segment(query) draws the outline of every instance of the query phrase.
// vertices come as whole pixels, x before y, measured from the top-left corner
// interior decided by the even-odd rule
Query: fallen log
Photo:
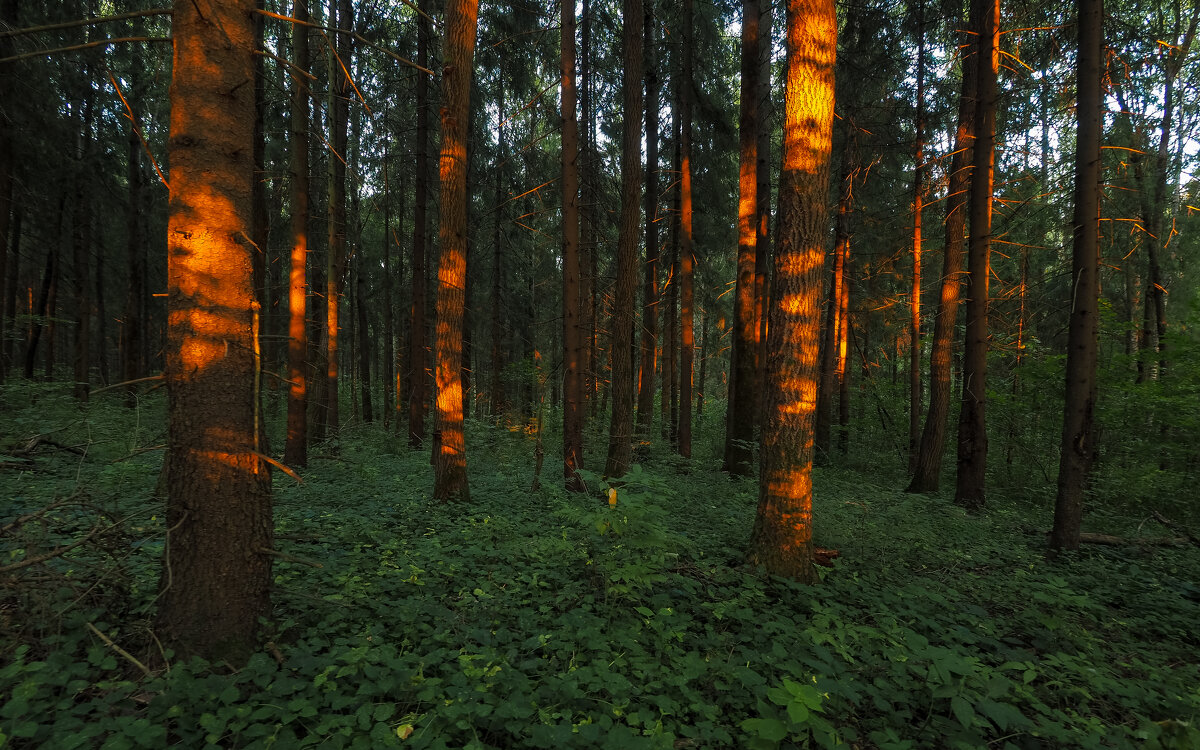
[[[1131,538],[1099,533],[1085,532],[1080,534],[1080,542],[1084,543],[1111,546],[1133,545],[1154,546],[1177,546],[1187,544],[1189,539],[1181,537],[1137,537]]]

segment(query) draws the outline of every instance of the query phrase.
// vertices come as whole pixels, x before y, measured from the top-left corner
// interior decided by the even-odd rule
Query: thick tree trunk
[[[999,0],[972,0],[979,6],[977,30],[978,82],[975,115],[976,138],[973,156],[974,164],[970,189],[970,233],[968,255],[965,349],[963,359],[963,385],[958,438],[958,468],[956,480],[955,502],[969,509],[978,510],[985,505],[985,484],[988,441],[986,426],[986,392],[990,258],[996,116],[997,76],[999,65],[998,32],[1000,13]]]
[[[683,66],[681,88],[681,215],[679,270],[680,288],[680,393],[678,451],[684,458],[690,458],[692,453],[692,414],[694,363],[694,277],[693,209],[691,149],[691,120],[693,37],[693,0],[684,0]]]
[[[435,481],[434,497],[441,502],[469,499],[463,426],[462,356],[467,254],[467,140],[469,128],[469,105],[477,27],[478,0],[449,0],[446,10],[443,56],[443,103],[441,111],[440,202],[436,352],[436,414],[438,438],[434,456]]]
[[[643,100],[642,89],[642,42],[639,25],[643,18],[642,0],[622,0],[623,36],[623,132],[621,158],[621,209],[616,264],[617,276],[614,296],[613,327],[610,349],[612,392],[612,407],[605,475],[614,478],[623,476],[631,463],[633,415],[633,381],[632,346],[635,290],[637,271],[637,250],[640,209],[641,166],[640,153]]]
[[[158,633],[176,652],[241,663],[252,653],[259,618],[270,613],[272,529],[269,476],[256,442],[258,420],[256,322],[258,307],[253,288],[253,248],[249,242],[253,174],[254,68],[253,0],[202,3],[176,0],[173,15],[174,61],[171,95],[167,369],[168,413],[168,533],[159,599]]]
[[[741,94],[739,120],[740,161],[739,166],[738,242],[725,442],[723,470],[732,474],[747,475],[752,474],[752,442],[758,414],[757,384],[758,380],[759,324],[756,313],[757,292],[756,277],[756,259],[759,216],[758,189],[758,155],[760,120],[758,91],[762,40],[759,28],[762,11],[760,0],[744,0],[741,43]]]
[[[952,389],[951,378],[952,351],[961,288],[968,187],[971,179],[974,139],[974,105],[977,83],[975,44],[967,42],[963,47],[967,55],[963,62],[963,76],[953,154],[950,164],[944,230],[944,246],[940,294],[931,346],[929,407],[924,424],[913,476],[906,492],[936,492],[939,484]]]
[[[564,478],[568,491],[583,491],[583,484],[579,471],[583,466],[583,346],[580,319],[579,209],[578,130],[576,107],[575,39],[576,23],[574,4],[563,2],[561,6],[561,57],[560,61],[562,121],[561,173],[563,194],[562,261],[563,265],[562,330],[564,372],[563,429]]]
[[[658,328],[658,280],[659,250],[658,231],[659,89],[655,63],[656,23],[654,15],[654,0],[645,3],[644,37],[646,142],[645,207],[645,226],[646,258],[644,266],[643,296],[638,387],[636,432],[639,440],[647,440],[653,419]]]
[[[821,288],[827,226],[827,198],[832,135],[837,22],[833,0],[787,0],[787,50],[784,143],[779,204],[779,219],[770,308],[765,420],[763,426],[759,503],[749,546],[749,561],[773,573],[806,582],[816,581],[812,537],[812,473],[814,408],[817,395]]]
[[[411,267],[412,277],[410,327],[409,386],[409,443],[412,448],[420,448],[425,438],[425,423],[427,399],[426,382],[426,244],[429,170],[428,149],[428,81],[424,73],[416,75],[416,128],[414,208],[414,223]],[[418,17],[418,65],[428,68],[429,60],[428,48],[432,33],[429,21],[423,15]],[[428,11],[428,0],[418,0],[418,7],[423,13]]]
[[[1066,372],[1066,394],[1054,523],[1049,542],[1051,550],[1077,549],[1080,543],[1083,498],[1095,451],[1094,416],[1097,386],[1099,287],[1099,242],[1101,169],[1101,145],[1103,125],[1102,69],[1103,49],[1103,0],[1078,0],[1078,33],[1076,173],[1071,301]]]

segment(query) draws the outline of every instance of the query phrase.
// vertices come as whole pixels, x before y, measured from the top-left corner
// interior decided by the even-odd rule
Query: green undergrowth
[[[59,432],[55,442],[78,452],[45,445],[0,471],[4,523],[62,497],[86,497],[0,538],[0,566],[20,561],[106,522],[121,528],[52,561],[22,569],[0,583],[0,746],[26,748],[294,748],[763,748],[790,747],[924,748],[1200,747],[1200,555],[1190,547],[1093,547],[1053,563],[1042,555],[1050,515],[1042,499],[995,498],[985,515],[970,516],[942,498],[902,494],[859,472],[817,470],[815,511],[817,544],[841,552],[818,586],[805,588],[746,568],[741,561],[754,514],[755,484],[714,472],[715,460],[682,461],[652,449],[619,486],[615,509],[602,500],[608,484],[587,474],[588,495],[569,495],[558,488],[559,465],[548,458],[540,490],[532,491],[532,437],[486,423],[469,423],[470,506],[434,504],[428,458],[373,426],[346,430],[336,452],[317,450],[301,484],[278,474],[275,483],[278,561],[269,643],[244,666],[163,659],[149,632],[163,541],[162,502],[152,499],[162,453],[142,450],[162,441],[144,412],[100,403]],[[45,417],[23,412],[3,435],[6,450],[48,429]],[[1097,530],[1130,531],[1135,521],[1096,510]],[[153,667],[144,677],[133,659]]]

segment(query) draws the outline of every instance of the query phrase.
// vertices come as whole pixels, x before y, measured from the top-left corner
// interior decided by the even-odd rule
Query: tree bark
[[[168,278],[168,336],[166,378],[168,397],[168,533],[159,599],[158,632],[178,654],[242,662],[252,653],[258,620],[270,612],[272,529],[269,476],[256,443],[258,422],[256,325],[258,310],[252,275],[254,248],[250,245],[254,106],[254,0],[214,2],[175,1],[173,21],[174,51],[169,147],[170,183]]]
[[[925,43],[924,0],[918,0],[917,11],[917,24],[918,34],[913,190],[912,268],[912,288],[910,294],[909,428],[908,453],[910,471],[914,471],[919,453],[922,397],[921,358],[922,347],[921,343],[922,239],[922,224],[925,187],[924,141],[925,137],[924,103],[925,87]]]
[[[416,129],[414,207],[414,222],[411,266],[412,278],[410,328],[409,385],[409,443],[411,448],[420,448],[424,440],[427,397],[426,388],[426,267],[425,263],[429,169],[428,150],[428,82],[425,74],[418,72],[416,79]],[[430,23],[424,15],[419,15],[417,20],[418,32],[417,64],[428,68],[428,45],[432,34]],[[428,11],[428,0],[418,0],[418,7],[423,14]]]
[[[692,453],[692,414],[694,366],[694,277],[693,209],[691,149],[693,30],[693,0],[684,0],[683,15],[683,64],[681,88],[681,220],[679,265],[680,291],[680,391],[678,451],[684,458],[690,458]]]
[[[583,347],[580,317],[581,312],[579,247],[580,223],[579,211],[578,128],[576,108],[575,36],[576,28],[575,5],[564,1],[561,5],[561,58],[560,62],[562,122],[561,170],[563,195],[562,260],[563,295],[562,299],[564,380],[563,411],[563,447],[565,484],[568,491],[583,491],[583,483],[579,471],[583,466]]]
[[[967,206],[967,194],[972,172],[974,139],[974,104],[978,81],[976,67],[975,45],[969,41],[962,46],[966,53],[962,66],[962,84],[954,144],[948,180],[941,287],[931,346],[929,385],[929,404],[922,432],[913,477],[906,492],[937,492],[939,485],[951,396],[951,367],[953,344],[961,288]]]
[[[1099,321],[1099,242],[1101,169],[1102,111],[1103,0],[1078,0],[1077,126],[1075,195],[1071,301],[1066,371],[1066,393],[1054,522],[1049,541],[1051,551],[1078,549],[1080,542],[1083,497],[1095,452],[1094,416],[1097,388],[1097,368]]]
[[[738,241],[726,429],[723,470],[731,474],[748,475],[752,474],[752,444],[758,411],[757,382],[758,378],[759,323],[756,313],[756,262],[759,207],[758,203],[759,85],[761,45],[759,25],[762,13],[761,0],[744,0],[741,43],[741,94],[739,120],[739,172]]]
[[[806,582],[815,582],[812,518],[813,419],[817,394],[821,288],[827,226],[827,198],[832,135],[837,22],[833,0],[787,0],[787,47],[784,144],[780,191],[778,232],[769,313],[767,378],[758,507],[749,547],[749,561],[773,573]]]
[[[467,142],[469,131],[469,108],[477,27],[478,0],[449,0],[446,9],[443,57],[443,103],[441,111],[440,204],[436,352],[436,413],[438,437],[434,458],[435,479],[434,497],[441,502],[469,499],[463,426],[463,400],[462,379],[463,323],[467,269]]]
[[[972,0],[979,7],[977,33],[978,78],[975,123],[976,136],[973,156],[974,164],[970,189],[970,231],[968,258],[965,348],[963,358],[963,388],[959,422],[958,455],[955,502],[971,510],[979,510],[985,505],[985,483],[988,442],[986,426],[986,392],[990,258],[996,116],[997,76],[999,65],[998,32],[1000,13],[999,0]]]
[[[94,96],[88,75],[88,91],[80,105],[82,110],[82,120],[77,136],[77,170],[74,176],[75,191],[72,221],[72,295],[75,305],[75,319],[73,365],[73,394],[78,401],[87,401],[90,388],[91,342],[91,314],[92,296],[89,292],[88,282],[92,237],[92,206],[91,193],[84,184],[91,171],[90,161],[93,147],[92,127],[94,115]],[[90,65],[85,68],[90,74]]]
[[[349,98],[351,94],[349,72],[352,68],[352,41],[349,34],[335,34],[337,60],[330,61],[330,120],[331,142],[328,213],[328,252],[326,260],[326,345],[327,387],[325,393],[325,429],[330,437],[336,436],[340,422],[339,385],[340,299],[343,289],[347,258],[346,223],[346,162],[348,155]],[[338,0],[331,7],[331,25],[336,28],[353,29],[353,9],[349,0]]]
[[[15,113],[11,110],[16,99],[13,94],[13,83],[17,76],[17,67],[12,63],[0,65],[0,97],[4,110],[0,112],[0,382],[4,381],[8,367],[8,358],[11,352],[7,331],[13,316],[9,313],[10,297],[15,291],[9,275],[9,259],[10,233],[13,220],[14,171],[15,167],[13,143]],[[17,28],[17,0],[0,0],[0,27],[8,29]],[[13,45],[9,38],[0,38],[0,58],[12,55]]]
[[[637,407],[635,430],[640,441],[647,439],[653,419],[658,328],[658,281],[659,249],[658,232],[659,88],[655,66],[656,22],[654,14],[654,0],[650,0],[645,6],[644,38],[646,142],[645,207],[645,228],[646,258],[644,266],[643,296]]]
[[[288,371],[287,428],[284,457],[285,464],[295,467],[307,467],[307,415],[308,401],[307,362],[308,340],[306,320],[308,291],[307,274],[309,204],[309,91],[302,73],[309,71],[310,63],[307,26],[302,24],[308,20],[308,0],[294,0],[293,17],[300,22],[292,26],[292,64],[296,71],[292,75],[289,148],[291,239],[288,303]]]
[[[621,209],[616,264],[617,275],[614,299],[613,329],[610,348],[612,400],[609,440],[605,476],[616,478],[623,476],[631,463],[633,415],[633,374],[631,345],[633,333],[634,293],[636,282],[641,172],[640,153],[643,100],[642,91],[642,47],[639,23],[643,18],[642,0],[622,0],[623,36],[623,130],[621,160]]]

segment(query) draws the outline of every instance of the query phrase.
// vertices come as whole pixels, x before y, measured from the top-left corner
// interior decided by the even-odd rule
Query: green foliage
[[[343,430],[340,456],[314,452],[304,484],[276,477],[277,548],[323,567],[277,560],[274,616],[265,626],[270,643],[244,667],[177,661],[149,637],[162,543],[161,505],[152,498],[160,453],[130,454],[159,438],[129,439],[139,414],[100,402],[85,411],[55,404],[40,385],[0,393],[16,416],[3,444],[18,445],[31,429],[73,425],[57,434],[65,446],[91,435],[88,457],[51,449],[34,453],[32,467],[0,473],[0,493],[21,499],[0,524],[84,486],[93,502],[121,519],[125,547],[88,545],[4,579],[0,604],[0,727],[6,747],[445,748],[1147,747],[1180,749],[1197,746],[1200,694],[1195,623],[1200,620],[1200,561],[1192,548],[1104,548],[1048,564],[1041,537],[1025,529],[1047,527],[1050,507],[1020,498],[996,501],[985,516],[968,516],[942,499],[894,493],[853,472],[830,469],[816,472],[816,540],[843,553],[815,588],[762,577],[740,564],[754,511],[755,485],[711,472],[709,456],[681,463],[653,450],[617,484],[617,505],[608,506],[600,476],[584,475],[591,494],[569,495],[545,475],[542,490],[531,494],[530,435],[483,422],[468,422],[473,505],[434,505],[427,455],[372,427]],[[65,514],[48,516],[46,540],[55,545],[91,527]],[[26,558],[14,535],[3,536],[0,564]],[[76,601],[79,593],[110,579],[119,559],[122,585]],[[88,628],[89,624],[154,671],[150,678]],[[39,417],[21,411],[20,400],[38,400]],[[701,429],[698,444],[705,451],[717,443]],[[1111,508],[1105,523],[1130,523]],[[39,621],[16,627],[18,612]],[[161,403],[143,406],[158,419]]]

